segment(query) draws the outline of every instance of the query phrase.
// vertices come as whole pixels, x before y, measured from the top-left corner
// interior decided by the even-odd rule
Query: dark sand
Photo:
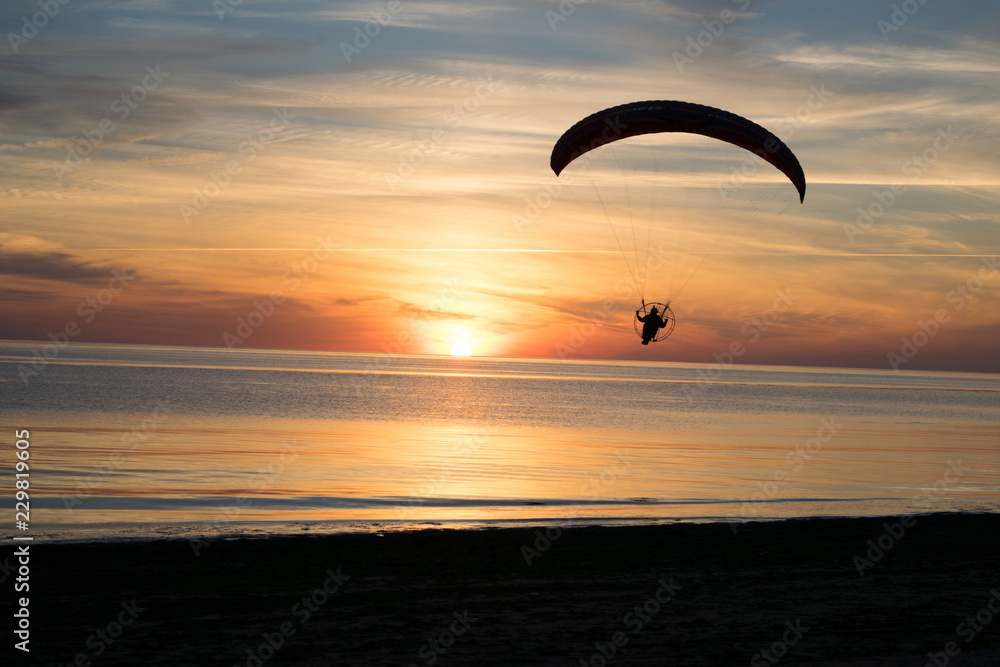
[[[1000,665],[1000,614],[988,611],[993,589],[1000,589],[1000,515],[940,515],[920,517],[861,578],[853,560],[886,532],[882,524],[900,519],[806,520],[743,524],[735,536],[728,525],[671,525],[613,528],[566,528],[528,566],[521,549],[539,539],[534,529],[447,531],[213,541],[196,557],[188,541],[77,545],[34,543],[31,547],[32,654],[20,664],[65,664],[122,665],[556,665],[605,664],[598,647],[614,654],[608,665],[926,665],[929,652],[952,665]],[[321,591],[338,585],[326,571],[342,574],[342,584],[333,596]],[[971,615],[979,631],[958,625]],[[306,621],[302,597],[315,606]],[[960,653],[952,658],[944,653],[949,641]],[[772,649],[783,657],[767,659],[760,652]],[[646,604],[645,620],[633,612]],[[259,662],[247,649],[269,658]],[[280,648],[272,652],[265,635]],[[108,642],[95,634],[102,627]]]

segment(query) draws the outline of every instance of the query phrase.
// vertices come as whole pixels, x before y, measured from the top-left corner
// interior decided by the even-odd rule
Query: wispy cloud
[[[16,276],[47,280],[88,283],[94,284],[109,280],[113,267],[96,267],[84,262],[80,257],[65,253],[50,252],[42,253],[4,251],[0,248],[0,275]]]

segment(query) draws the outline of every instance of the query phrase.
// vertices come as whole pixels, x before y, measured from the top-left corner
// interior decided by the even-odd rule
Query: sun
[[[458,342],[453,345],[449,353],[453,356],[470,356],[472,352],[468,344],[462,342]]]

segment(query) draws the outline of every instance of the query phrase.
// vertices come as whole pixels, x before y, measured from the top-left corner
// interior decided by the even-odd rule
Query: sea
[[[509,526],[721,522],[737,527],[748,521],[958,512],[1000,512],[1000,375],[988,374],[709,364],[426,356],[133,345],[2,341],[0,345],[0,403],[7,506],[14,507],[14,476],[20,473],[24,514],[2,522],[0,536],[71,542],[403,531],[428,528],[484,529]]]

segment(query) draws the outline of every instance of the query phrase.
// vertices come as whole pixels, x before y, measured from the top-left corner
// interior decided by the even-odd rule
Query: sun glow
[[[459,342],[454,344],[451,348],[450,353],[453,356],[470,356],[472,352],[468,344],[463,342]]]

